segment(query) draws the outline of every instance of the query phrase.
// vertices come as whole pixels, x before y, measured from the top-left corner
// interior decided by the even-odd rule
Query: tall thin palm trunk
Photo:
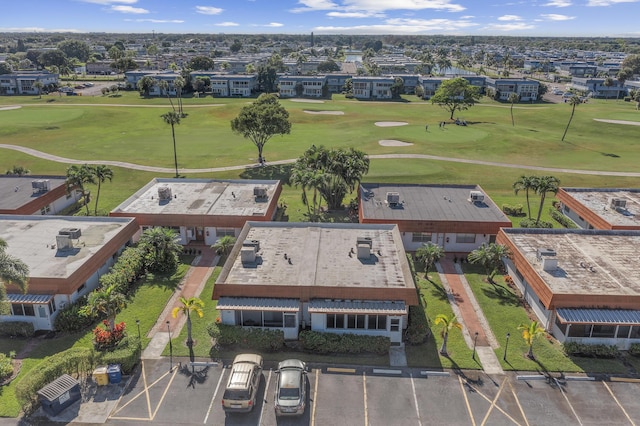
[[[572,111],[569,122],[568,123],[563,134],[561,141],[564,141],[566,135],[569,127],[571,123],[572,119],[574,115],[575,109],[575,104],[574,102],[572,109]]]
[[[175,177],[178,178],[179,177],[177,159],[177,152],[175,134],[174,125],[173,123],[171,124],[172,132],[173,143],[174,155],[175,173]]]

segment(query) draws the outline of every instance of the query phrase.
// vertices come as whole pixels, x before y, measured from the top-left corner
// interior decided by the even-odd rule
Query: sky
[[[4,0],[0,17],[0,32],[81,32],[152,33],[303,34],[307,33],[322,34],[493,35],[516,36],[577,36],[640,37],[638,18],[640,14],[640,0],[350,0]]]

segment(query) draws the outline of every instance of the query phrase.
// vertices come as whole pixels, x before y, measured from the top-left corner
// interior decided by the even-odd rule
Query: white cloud
[[[138,0],[79,0],[79,1],[87,3],[103,5],[122,4],[133,4],[137,3]]]
[[[608,6],[621,3],[634,3],[640,1],[640,0],[590,0],[587,2],[587,6]]]
[[[269,27],[283,27],[284,25],[285,24],[274,22],[272,22],[264,26]]]
[[[490,24],[483,28],[486,30],[495,31],[515,31],[533,29],[535,28],[535,25],[528,24],[524,23],[510,23],[508,24]]]
[[[364,25],[347,27],[329,26],[323,26],[315,27],[313,31],[329,33],[368,34],[406,34],[429,33],[445,33],[454,34],[467,28],[479,25],[467,20],[432,19],[428,20],[424,19],[415,19],[395,18],[386,20],[384,24],[376,25]]]
[[[123,13],[140,14],[145,14],[149,13],[149,11],[145,9],[141,8],[136,8],[131,6],[113,5],[112,5],[110,10],[117,12]]]
[[[514,15],[504,15],[500,17],[499,16],[498,20],[503,21],[522,21],[522,19],[520,16]]]
[[[134,22],[141,22],[162,23],[183,23],[186,21],[182,20],[171,20],[151,19],[125,19],[125,21]]]
[[[239,24],[234,22],[224,22],[220,23],[214,24],[215,26],[228,27],[232,27],[239,26]]]
[[[224,9],[214,7],[204,6],[196,6],[196,12],[200,14],[211,15],[217,15],[223,12]]]
[[[327,12],[326,16],[334,18],[369,18],[373,17],[378,18],[383,18],[386,16],[383,14],[371,12],[335,12]]]
[[[392,1],[370,0],[342,0],[340,4],[329,0],[299,0],[298,3],[304,5],[289,11],[296,13],[315,11],[332,10],[344,12],[358,12],[367,13],[384,12],[398,10],[424,10],[428,9],[439,10],[445,10],[451,12],[460,12],[466,9],[464,6],[450,2],[453,0],[396,0]]]
[[[0,32],[18,32],[23,33],[21,32],[31,33],[35,32],[35,33],[39,32],[58,33],[80,33],[84,31],[73,29],[52,29],[37,27],[0,27]]]
[[[572,2],[569,0],[552,0],[547,3],[542,5],[542,6],[559,7],[567,7],[572,5]]]
[[[574,18],[576,17],[557,14],[542,14],[539,16],[541,16],[547,20],[554,21],[564,21],[576,19]]]

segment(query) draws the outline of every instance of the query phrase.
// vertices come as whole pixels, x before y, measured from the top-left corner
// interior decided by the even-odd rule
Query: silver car
[[[306,402],[306,386],[307,382],[306,371],[306,366],[304,362],[296,359],[289,359],[279,363],[276,373],[278,377],[276,388],[275,401],[275,409],[276,415],[300,415],[304,413]]]

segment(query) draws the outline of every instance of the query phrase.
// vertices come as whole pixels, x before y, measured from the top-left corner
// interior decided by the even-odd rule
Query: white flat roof
[[[640,189],[576,188],[561,188],[569,195],[611,225],[624,226],[633,226],[640,227]],[[611,207],[611,198],[616,198],[624,200],[626,204],[625,208],[616,209]]]
[[[134,219],[130,218],[84,217],[36,216],[0,215],[0,238],[5,240],[8,244],[7,253],[21,260],[29,267],[30,277],[47,278],[67,278],[89,261],[98,251]],[[73,248],[66,250],[58,250],[56,238],[62,228],[75,228],[80,229],[81,237],[73,240]]]

